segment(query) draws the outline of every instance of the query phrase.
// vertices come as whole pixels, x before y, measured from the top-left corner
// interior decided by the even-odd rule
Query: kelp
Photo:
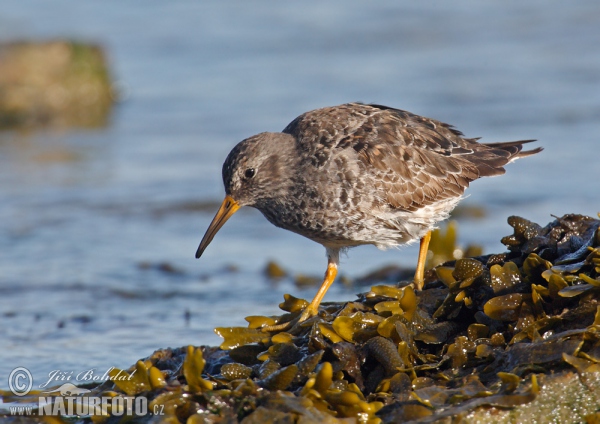
[[[163,349],[126,371],[135,373],[135,381],[127,385],[107,382],[95,389],[95,394],[106,390],[151,398],[151,406],[161,405],[166,422],[305,422],[337,422],[343,418],[354,418],[363,423],[396,422],[432,422],[453,416],[465,417],[474,410],[503,410],[533,403],[552,382],[552,375],[591,375],[600,371],[600,220],[578,215],[566,215],[543,227],[518,216],[508,218],[514,234],[501,239],[508,248],[507,253],[452,260],[427,273],[424,291],[416,292],[408,281],[393,285],[377,285],[348,303],[323,303],[320,314],[302,323],[294,322],[308,302],[288,295],[280,306],[285,313],[280,316],[247,318],[248,327],[221,327],[214,330],[225,339],[220,348]],[[291,322],[286,332],[263,332],[261,326]],[[583,421],[597,412],[600,406],[592,404],[573,419]]]

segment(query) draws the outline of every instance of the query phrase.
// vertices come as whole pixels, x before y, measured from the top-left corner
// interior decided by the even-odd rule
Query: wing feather
[[[409,112],[380,105],[367,105],[359,103],[351,103],[335,107],[320,109],[303,114],[290,123],[283,131],[296,137],[300,150],[308,154],[308,158],[315,167],[324,167],[335,154],[351,155],[360,161],[372,182],[373,187],[391,208],[411,211],[461,196],[471,181],[483,176],[499,175],[504,173],[504,165],[519,157],[535,153],[541,149],[521,153],[522,145],[533,140],[488,144],[477,143],[477,139],[465,138],[462,133],[445,123],[413,114]]]

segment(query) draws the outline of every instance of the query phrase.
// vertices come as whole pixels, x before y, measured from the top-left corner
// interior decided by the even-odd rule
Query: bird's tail
[[[484,144],[490,148],[502,150],[509,153],[509,163],[517,159],[533,155],[538,153],[542,151],[544,147],[540,147],[530,150],[523,151],[522,149],[524,144],[536,141],[538,140],[531,139],[529,140],[524,140],[507,142],[489,143]]]
[[[484,148],[476,149],[472,155],[467,156],[469,161],[476,166],[480,177],[501,175],[505,173],[504,165],[505,165],[517,159],[538,153],[543,149],[540,147],[535,149],[524,151],[522,150],[524,144],[535,141],[536,140],[523,140],[519,141],[492,143],[482,143],[481,146],[485,146]]]

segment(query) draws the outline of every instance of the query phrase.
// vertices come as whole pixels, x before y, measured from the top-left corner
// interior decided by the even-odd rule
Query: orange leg
[[[317,315],[319,306],[326,293],[334,281],[337,274],[338,267],[338,263],[329,256],[327,271],[326,269],[324,280],[321,286],[315,296],[311,302],[303,312],[298,322],[302,322],[313,316]]]
[[[262,327],[262,331],[268,332],[277,331],[282,331],[290,328],[293,324],[302,322],[313,316],[317,315],[319,306],[326,293],[336,278],[339,260],[339,250],[328,250],[328,265],[325,273],[324,280],[315,296],[308,306],[304,310],[298,320],[277,325]]]
[[[420,247],[418,260],[417,267],[414,278],[414,283],[417,290],[422,290],[424,283],[424,276],[425,266],[428,250],[429,243],[431,239],[431,231],[428,231],[426,235],[420,239]]]

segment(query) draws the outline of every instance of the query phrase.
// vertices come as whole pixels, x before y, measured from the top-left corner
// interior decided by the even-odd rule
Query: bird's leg
[[[339,261],[339,249],[327,249],[328,261],[327,269],[325,273],[324,280],[315,296],[308,306],[304,310],[298,319],[278,325],[268,326],[262,327],[262,331],[267,332],[286,330],[296,324],[305,321],[309,318],[318,314],[318,309],[321,302],[329,288],[335,280],[337,273]]]
[[[329,288],[335,280],[337,274],[339,259],[339,252],[335,252],[333,256],[328,250],[328,265],[325,273],[324,280],[321,286],[312,301],[305,309],[300,317],[299,322],[303,322],[309,318],[318,314],[318,309],[321,302]]]
[[[414,283],[417,290],[422,290],[424,283],[424,269],[426,261],[428,250],[429,243],[431,239],[431,231],[428,231],[425,236],[422,237],[420,241],[420,245],[418,261],[416,270],[414,278]]]

